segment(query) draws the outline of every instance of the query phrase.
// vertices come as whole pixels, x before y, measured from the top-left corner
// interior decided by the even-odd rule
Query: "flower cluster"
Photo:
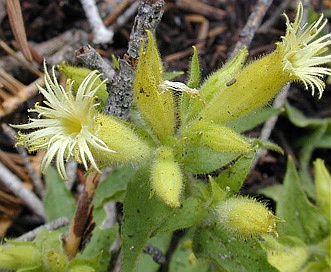
[[[183,195],[185,177],[189,174],[206,174],[219,168],[247,153],[254,152],[254,142],[240,135],[236,129],[227,125],[232,121],[242,118],[264,106],[278,93],[282,86],[291,81],[301,81],[306,88],[317,89],[321,97],[324,86],[322,76],[331,75],[331,68],[320,66],[331,62],[331,55],[328,51],[331,33],[318,38],[326,24],[322,16],[310,26],[302,26],[303,10],[300,3],[297,14],[292,24],[286,16],[286,34],[276,46],[275,51],[249,64],[244,66],[247,50],[243,49],[236,56],[208,78],[203,84],[199,84],[200,73],[196,51],[193,57],[188,84],[164,80],[164,68],[152,33],[148,31],[148,41],[142,42],[133,89],[136,104],[145,127],[138,128],[135,124],[130,124],[99,112],[95,96],[100,88],[106,82],[96,83],[100,76],[94,71],[87,75],[75,93],[72,81],[68,80],[65,89],[57,82],[53,68],[52,79],[45,66],[45,88],[37,86],[45,98],[44,106],[37,104],[31,111],[39,114],[42,119],[31,119],[29,124],[14,126],[20,129],[36,129],[29,134],[19,134],[18,143],[27,147],[30,151],[45,150],[46,154],[42,162],[42,171],[46,169],[54,158],[61,177],[66,178],[65,161],[72,157],[89,169],[89,164],[98,172],[100,165],[119,163],[142,163],[150,169],[150,175],[152,191],[167,204],[174,207],[180,206],[180,200]]]

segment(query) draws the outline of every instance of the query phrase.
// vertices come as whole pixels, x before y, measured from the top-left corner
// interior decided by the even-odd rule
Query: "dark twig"
[[[161,265],[165,263],[166,262],[166,258],[164,254],[160,249],[156,247],[151,244],[147,243],[144,248],[143,251],[145,253],[149,254],[156,263]]]
[[[96,70],[100,71],[103,75],[105,79],[112,80],[115,73],[115,71],[112,67],[111,65],[104,61],[102,57],[93,47],[89,45],[86,45],[75,51],[75,55],[76,61],[85,67],[86,67],[92,70]]]
[[[44,229],[49,230],[55,230],[67,225],[68,225],[69,221],[67,217],[61,217],[57,219],[44,225],[34,229],[34,230],[28,232],[15,239],[15,241],[19,241],[22,242],[27,241],[31,241],[36,238],[36,237],[40,232],[40,231]]]
[[[126,58],[119,60],[120,65],[120,69],[114,77],[109,87],[109,95],[106,107],[105,108],[105,113],[119,117],[125,120],[128,116],[132,100],[133,93],[132,89],[134,74],[134,69],[135,63],[138,57],[141,40],[147,38],[146,30],[148,29],[154,32],[161,19],[163,13],[164,1],[162,0],[153,1],[149,0],[141,0],[132,30],[131,34]]]
[[[241,37],[235,46],[229,57],[229,59],[233,58],[238,52],[238,51],[244,47],[244,46],[249,47],[250,44],[254,36],[256,31],[260,25],[263,18],[266,12],[271,4],[273,0],[259,0],[256,5],[253,12],[252,13],[249,17],[245,26],[241,31],[239,35]]]

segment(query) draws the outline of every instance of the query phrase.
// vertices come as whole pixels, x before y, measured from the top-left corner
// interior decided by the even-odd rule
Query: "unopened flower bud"
[[[257,236],[268,233],[272,233],[278,237],[278,234],[276,230],[277,222],[281,222],[282,220],[273,215],[273,213],[268,209],[264,203],[259,202],[253,198],[241,197],[235,197],[219,203],[216,208],[217,219],[220,226],[225,229],[229,232],[237,236],[242,237],[248,237]]]
[[[41,267],[43,262],[41,253],[38,248],[31,243],[31,244],[20,242],[14,242],[13,241],[14,245],[5,245],[0,247],[0,269],[11,269],[9,270],[26,269],[23,271],[27,271],[32,268],[36,268]]]
[[[168,147],[162,147],[157,150],[154,162],[152,166],[151,175],[151,186],[154,193],[164,202],[171,207],[180,207],[180,199],[183,187],[183,183],[181,171],[179,164],[175,161],[172,153],[172,149]]]

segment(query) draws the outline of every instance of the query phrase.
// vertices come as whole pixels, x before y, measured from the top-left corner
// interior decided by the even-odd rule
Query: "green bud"
[[[199,90],[199,94],[204,100],[207,105],[219,94],[225,89],[226,89],[229,84],[236,81],[236,77],[242,69],[244,65],[248,52],[246,48],[240,50],[238,54],[232,59],[228,62],[220,69],[215,72],[208,77]],[[188,112],[188,116],[187,121],[194,117],[204,108],[204,104],[200,101],[196,99],[190,99],[191,103],[190,110],[186,112]]]
[[[68,65],[64,62],[56,67],[69,79],[73,81],[73,91],[77,91],[80,85],[84,80],[84,79],[93,71],[89,69],[84,67],[80,67]],[[108,97],[108,93],[106,84],[102,84],[103,81],[100,78],[96,73],[91,80],[95,80],[93,87],[94,88],[95,88],[100,85],[97,92],[96,91],[96,95],[101,102],[102,102],[102,106],[104,106]]]
[[[322,66],[331,62],[331,56],[329,48],[331,34],[321,35],[323,29],[327,24],[327,20],[323,20],[323,15],[315,22],[311,24],[303,24],[303,7],[301,1],[298,6],[297,13],[294,22],[290,22],[289,18],[285,15],[286,23],[286,35],[282,37],[281,42],[276,43],[276,49],[272,53],[261,58],[249,64],[236,76],[234,81],[223,91],[215,96],[215,97],[201,112],[200,117],[205,120],[212,120],[217,123],[223,123],[255,111],[259,108],[265,106],[281,89],[286,83],[297,81],[301,81],[307,90],[309,87],[314,95],[316,88],[319,93],[319,98],[321,97],[325,87],[322,77],[331,75],[331,68]]]
[[[273,215],[273,213],[268,209],[264,203],[259,202],[253,198],[241,197],[228,198],[230,199],[225,201],[221,201],[217,206],[215,210],[218,223],[221,227],[225,229],[229,232],[236,236],[246,238],[244,237],[248,237],[259,236],[263,234],[272,233],[278,238],[278,234],[276,230],[277,222],[282,222],[282,220]]]
[[[225,88],[222,92],[218,93],[210,103],[202,110],[200,115],[203,120],[211,120],[219,124],[223,123],[247,114],[267,104],[290,79],[283,74],[282,57],[278,50],[273,52],[273,53],[255,61],[248,65],[235,77],[236,79],[233,83]]]
[[[156,152],[155,158],[152,166],[151,173],[151,183],[152,193],[154,193],[164,202],[171,207],[178,207],[181,205],[180,200],[183,188],[183,183],[181,170],[179,164],[175,161],[173,156],[172,149],[168,147],[162,146]]]
[[[96,124],[98,128],[97,134],[99,139],[105,143],[108,149],[108,152],[103,152],[98,149],[93,149],[93,146],[91,147],[93,156],[96,160],[103,162],[107,161],[111,163],[140,163],[148,158],[151,150],[149,146],[141,139],[137,136],[133,130],[126,125],[122,121],[111,116],[102,114],[98,114],[96,120]]]
[[[29,269],[41,267],[43,263],[42,255],[38,248],[31,243],[27,242],[12,242],[8,241],[14,245],[6,245],[0,246],[0,268],[13,270],[22,269]]]
[[[223,126],[216,125],[211,122],[197,121],[192,124],[183,132],[183,136],[186,140],[186,142],[194,146],[205,146],[217,151],[226,152],[240,152],[244,153],[249,152],[251,148],[250,144],[245,141],[243,137],[239,134],[228,128]]]
[[[47,271],[52,272],[61,272],[66,270],[67,264],[67,260],[66,256],[62,253],[55,250],[49,250],[44,256],[44,261],[46,268],[47,266]]]
[[[69,272],[93,272],[97,271],[92,267],[87,265],[79,265],[75,266],[69,269]]]

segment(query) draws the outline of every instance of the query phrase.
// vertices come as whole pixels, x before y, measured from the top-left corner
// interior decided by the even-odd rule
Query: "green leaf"
[[[317,126],[325,124],[326,122],[330,122],[330,120],[326,119],[315,118],[311,118],[304,116],[304,114],[297,109],[293,107],[288,103],[286,103],[285,106],[286,113],[290,121],[297,126],[300,127]]]
[[[173,209],[169,214],[165,221],[161,223],[161,225],[154,230],[153,235],[169,232],[175,231],[179,229],[189,228],[189,227],[198,225],[205,219],[209,216],[209,214],[204,204],[200,199],[193,197],[189,197],[182,203],[182,207],[179,209]]]
[[[283,190],[283,185],[279,184],[275,184],[258,190],[258,193],[261,194],[265,195],[267,197],[272,199],[276,202],[277,202],[281,199]]]
[[[137,265],[138,260],[143,248],[148,241],[153,231],[167,219],[173,210],[173,209],[167,206],[156,197],[150,197],[149,171],[145,169],[140,169],[129,183],[127,189],[126,196],[124,202],[124,217],[125,219],[122,226],[122,240],[123,272],[127,272],[134,271]]]
[[[305,271],[303,267],[309,257],[308,247],[299,239],[295,237],[287,236],[282,236],[278,239],[275,238],[269,235],[264,237],[264,240],[260,242],[263,248],[267,251],[268,261],[281,272],[292,272]]]
[[[104,272],[108,271],[108,267],[110,262],[111,256],[109,252],[110,247],[117,237],[119,228],[117,224],[114,226],[109,228],[101,229],[100,227],[96,227],[93,231],[91,240],[87,244],[82,254],[78,254],[78,258],[89,258],[92,256],[96,256],[100,255],[98,263],[98,272]]]
[[[192,59],[190,64],[190,68],[189,75],[190,75],[189,79],[187,83],[187,86],[191,88],[197,88],[199,84],[200,80],[201,73],[200,72],[200,67],[198,54],[197,49],[194,45],[193,48],[193,54]]]
[[[299,155],[300,166],[299,175],[302,181],[302,185],[305,191],[310,198],[314,199],[316,198],[314,185],[313,180],[309,171],[311,163],[311,158],[314,151],[317,147],[326,130],[326,125],[316,127],[310,134],[304,136],[300,139],[299,143],[301,143],[301,149]]]
[[[193,231],[189,231],[181,239],[178,245],[172,255],[169,266],[169,272],[205,272],[210,271],[209,268],[210,266],[208,261],[201,259],[197,259],[193,253],[192,248],[192,238]]]
[[[189,74],[189,78],[187,83],[187,87],[195,89],[199,87],[198,86],[200,82],[200,78],[201,76],[199,59],[197,49],[194,45],[193,48],[193,54],[190,65]],[[182,122],[185,123],[185,120],[188,110],[191,106],[192,101],[191,97],[190,97],[186,95],[182,95],[181,97],[180,110],[180,114]],[[198,103],[200,102],[195,102]]]
[[[277,108],[265,108],[267,107],[259,109],[258,110],[254,112],[244,116],[234,119],[225,124],[237,132],[240,133],[250,130],[263,123],[270,118],[280,113],[282,110],[281,108],[275,109]]]
[[[266,272],[276,272],[277,270],[270,265],[267,260],[265,251],[261,247],[258,241],[254,238],[248,239],[241,239],[231,236],[223,230],[213,227],[215,228],[201,229],[197,230],[193,240],[193,250],[195,255],[199,258],[206,258],[212,260],[217,263],[221,271],[233,272],[234,271],[241,271],[246,272],[250,271],[259,272],[257,271]]]
[[[253,144],[256,144],[258,148],[263,148],[271,150],[277,152],[281,154],[284,154],[283,149],[281,147],[274,143],[268,140],[264,140],[260,139],[256,138],[258,139],[254,139]]]
[[[170,81],[184,74],[184,72],[182,71],[173,71],[169,72],[164,72],[162,75],[162,79],[164,80],[168,80]]]
[[[37,236],[34,241],[35,244],[41,249],[43,253],[45,253],[50,250],[55,250],[59,252],[63,252],[63,249],[62,232],[58,231],[52,231],[44,229],[42,229]]]
[[[319,159],[318,159],[314,162],[315,178],[316,196],[316,200],[317,204],[322,211],[325,217],[331,222],[331,214],[330,210],[331,204],[331,177],[325,165],[323,160]]]
[[[45,176],[46,184],[46,192],[44,200],[44,206],[46,214],[48,221],[51,221],[64,216],[68,217],[69,221],[71,219],[75,211],[76,207],[76,202],[71,194],[65,185],[65,182],[61,178],[57,172],[53,167],[49,167],[47,171]]]
[[[127,185],[132,176],[136,173],[137,169],[130,167],[121,167],[113,169],[107,176],[106,179],[101,182],[98,187],[94,196],[93,203],[94,207],[94,220],[98,225],[102,225],[102,222],[107,219],[106,217],[107,215],[105,210],[104,205],[111,201],[123,202],[125,196]]]
[[[191,146],[187,146],[185,150],[185,154],[182,161],[184,165],[186,171],[195,174],[204,174],[209,173],[226,165],[242,155],[241,152],[222,152],[213,150],[207,147]]]
[[[320,241],[328,232],[330,227],[326,218],[323,216],[318,208],[310,203],[302,187],[302,183],[296,170],[293,160],[289,158],[283,186],[282,196],[277,204],[276,211],[278,216],[286,221],[286,223],[279,225],[279,233],[300,238],[303,241],[308,244]]]
[[[242,156],[231,166],[221,173],[218,177],[214,178],[214,180],[222,189],[231,194],[234,194],[238,192],[242,186],[247,176],[250,169],[250,167],[255,157],[255,151],[249,153]]]

